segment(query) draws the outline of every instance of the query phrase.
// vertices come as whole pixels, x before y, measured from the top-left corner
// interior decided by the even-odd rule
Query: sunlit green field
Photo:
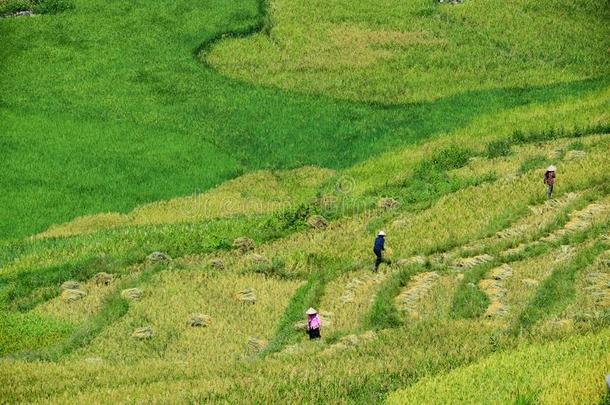
[[[488,2],[472,1],[455,8],[424,2],[390,2],[382,8],[366,2],[324,5],[274,2],[263,8],[256,0],[198,2],[132,2],[75,0],[73,9],[54,15],[6,19],[0,21],[0,125],[2,153],[0,187],[0,239],[23,237],[80,215],[108,211],[126,212],[143,203],[201,192],[243,173],[266,168],[291,168],[309,164],[342,169],[384,152],[461,128],[478,118],[520,106],[544,104],[598,93],[608,87],[607,8],[597,2],[525,2],[488,6]],[[420,31],[448,42],[444,45],[406,44],[375,51],[390,54],[367,67],[333,69],[270,67],[277,60],[298,64],[302,55],[315,63],[341,61],[340,51],[356,62],[368,60],[352,42],[338,45],[323,35],[329,28],[357,32],[371,30],[402,32]],[[259,49],[252,42],[264,34],[247,35],[243,40],[217,40],[256,31],[264,22],[266,35],[281,45]],[[244,69],[239,67],[255,56],[265,65]],[[544,117],[555,127],[563,126],[545,112]],[[501,12],[516,16],[518,21],[502,18]],[[280,57],[266,54],[279,47]],[[325,14],[319,23],[312,22],[319,13]],[[306,44],[298,32],[308,32]],[[460,22],[463,13],[473,22]],[[328,44],[328,50],[319,51],[320,44]]]
[[[418,102],[428,102],[454,96],[460,98],[473,91],[489,92],[496,89],[523,88],[572,82],[603,76],[610,66],[607,47],[609,7],[600,1],[580,1],[576,2],[545,0],[534,2],[528,0],[506,1],[467,1],[457,7],[428,0],[399,1],[395,0],[327,1],[276,0],[268,3],[268,14],[261,32],[241,38],[223,40],[203,54],[203,60],[232,77],[307,94],[321,94],[344,100],[372,102],[391,105]]]
[[[135,403],[544,403],[603,404],[610,400],[603,378],[610,372],[610,174],[609,8],[594,1],[469,1],[456,5],[424,1],[342,2],[258,1],[167,2],[53,1],[19,2],[0,0],[0,10],[54,4],[59,8],[37,16],[0,19],[0,300],[0,403]],[[323,339],[311,343],[299,326],[310,305],[321,311]],[[372,274],[372,241],[380,228],[388,233],[386,254],[393,262]],[[550,163],[558,167],[555,195],[547,200],[541,175]],[[204,315],[205,326],[191,326],[193,315]],[[151,335],[141,339],[133,335],[141,327]],[[159,261],[153,251],[170,256]]]

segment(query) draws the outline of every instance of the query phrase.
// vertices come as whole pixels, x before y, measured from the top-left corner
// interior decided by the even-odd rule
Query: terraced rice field
[[[70,303],[57,294],[53,284],[28,292],[4,290],[3,302],[13,306],[8,330],[17,333],[36,318],[66,325],[66,330],[48,329],[37,349],[27,350],[28,341],[2,360],[3,397],[13,400],[63,402],[69,398],[87,401],[190,400],[234,401],[246,390],[253,402],[277,401],[289,394],[297,400],[382,398],[399,388],[414,385],[389,396],[390,401],[435,400],[430,388],[444,372],[458,384],[483,370],[496,370],[498,362],[519,368],[525,356],[562,353],[574,344],[567,361],[580,383],[564,385],[561,391],[581,401],[594,401],[604,393],[598,371],[609,363],[587,347],[605,340],[608,234],[608,196],[589,168],[605,164],[608,139],[602,135],[582,138],[588,153],[575,164],[565,159],[557,198],[545,201],[537,169],[520,174],[508,183],[498,178],[445,195],[426,209],[412,212],[398,206],[387,211],[373,203],[360,212],[335,219],[324,229],[298,229],[283,237],[253,242],[248,247],[201,254],[150,255],[149,259],[104,263],[112,279],[97,284],[92,262],[86,272],[69,273],[87,295]],[[2,276],[18,284],[27,266],[47,266],[64,261],[82,262],[94,241],[102,251],[120,256],[117,241],[126,242],[133,231],[182,228],[182,219],[157,225],[113,224],[76,233],[71,225],[53,227],[55,235],[43,234],[31,240],[26,251],[2,270]],[[510,397],[532,396],[547,404],[557,397],[551,386],[533,378],[520,392],[489,377],[498,386],[498,394]],[[386,227],[392,262],[373,274],[369,246],[378,227]],[[303,320],[303,312],[311,304],[321,309],[323,321],[323,340],[309,343],[298,323]],[[467,162],[463,172],[471,165],[494,171],[496,159],[481,158]],[[490,208],[474,214],[456,207],[472,204],[473,198]],[[339,191],[326,190],[329,200],[345,198]],[[465,396],[452,389],[443,394],[463,400]],[[34,303],[28,313],[17,308],[28,301]],[[193,316],[200,316],[202,326],[191,326]],[[486,398],[489,392],[475,391],[477,400]],[[189,225],[196,228],[207,222],[200,218]],[[321,390],[305,389],[316,380]],[[240,220],[239,213],[227,216],[227,221]],[[123,291],[138,288],[134,298]],[[531,378],[530,372],[520,371],[522,378]],[[219,191],[212,190],[209,197],[212,202]],[[266,212],[286,212],[280,206]],[[134,334],[138,328],[146,328],[143,335]],[[361,392],[349,388],[363,384]],[[568,336],[569,342],[553,343]],[[546,362],[539,367],[550,373]],[[34,357],[49,362],[30,362]],[[44,252],[55,252],[54,260]],[[499,350],[505,354],[486,356]]]
[[[437,2],[414,0],[304,2],[300,0],[125,3],[113,0],[0,0],[0,15],[27,8],[40,15],[0,17],[0,154],[0,403],[480,403],[603,404],[610,398],[603,377],[610,372],[610,174],[610,93],[607,56],[610,12],[603,2],[545,0]],[[311,306],[320,311],[322,339],[308,340],[304,312]],[[386,262],[374,273],[372,243],[379,230],[386,230]],[[550,163],[558,167],[554,195],[547,199],[541,177]]]

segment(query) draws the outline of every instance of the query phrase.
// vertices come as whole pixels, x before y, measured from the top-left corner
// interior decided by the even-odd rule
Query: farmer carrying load
[[[379,265],[383,262],[388,262],[383,258],[382,253],[385,249],[384,247],[385,239],[385,233],[382,229],[381,231],[379,231],[374,243],[373,251],[376,256],[376,259],[374,265],[373,271],[377,273]]]
[[[310,340],[317,339],[321,337],[320,330],[321,325],[321,321],[316,310],[313,308],[309,308],[306,312],[308,317],[307,324],[307,330]]]
[[[547,186],[547,197],[550,199],[552,195],[556,176],[556,168],[553,164],[547,168],[547,169],[544,175],[544,182]]]

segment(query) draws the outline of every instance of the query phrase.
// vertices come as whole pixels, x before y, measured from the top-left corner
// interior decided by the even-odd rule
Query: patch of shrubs
[[[29,10],[32,6],[30,0],[9,0],[4,2],[0,1],[0,15],[11,14],[20,11]]]
[[[307,227],[307,219],[312,215],[317,213],[314,207],[309,204],[301,204],[296,207],[287,209],[276,213],[266,222],[266,228],[276,232],[284,233],[285,232],[296,231]]]
[[[577,138],[589,135],[606,133],[610,132],[610,123],[603,123],[584,127],[576,127],[570,130],[563,128],[550,128],[545,130],[528,132],[517,130],[511,135],[511,143],[521,144],[533,142],[540,142],[549,141],[562,138]]]
[[[486,149],[485,156],[490,159],[494,158],[507,156],[511,154],[511,145],[509,140],[502,139],[491,142],[487,144]]]
[[[56,14],[76,8],[73,0],[8,0],[0,2],[0,15],[7,15],[22,11],[30,11],[36,14]]]
[[[35,6],[33,7],[33,11],[38,14],[56,14],[60,13],[64,11],[71,10],[75,8],[75,6],[72,0],[39,0]]]
[[[465,166],[471,157],[475,155],[474,151],[467,149],[453,146],[442,150],[433,155],[431,158],[423,160],[415,170],[414,176],[422,179],[426,179],[432,174],[459,168]]]

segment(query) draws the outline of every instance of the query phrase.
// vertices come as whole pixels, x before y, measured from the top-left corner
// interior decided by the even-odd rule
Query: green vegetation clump
[[[493,158],[507,156],[511,153],[511,142],[508,140],[500,140],[489,143],[486,148],[486,156],[489,158]]]
[[[31,11],[36,14],[55,14],[74,9],[76,5],[70,0],[2,0],[0,3],[0,16],[23,11]]]
[[[398,327],[402,325],[402,320],[399,312],[394,304],[393,299],[397,295],[401,288],[406,286],[411,276],[417,270],[411,269],[403,269],[395,274],[390,281],[386,282],[377,294],[375,301],[371,309],[367,326],[373,329],[381,329]]]
[[[0,314],[0,325],[2,329],[0,336],[0,356],[4,356],[25,351],[32,351],[56,344],[59,344],[66,339],[74,332],[75,328],[72,324],[29,313],[23,314],[19,313],[2,311]]]

